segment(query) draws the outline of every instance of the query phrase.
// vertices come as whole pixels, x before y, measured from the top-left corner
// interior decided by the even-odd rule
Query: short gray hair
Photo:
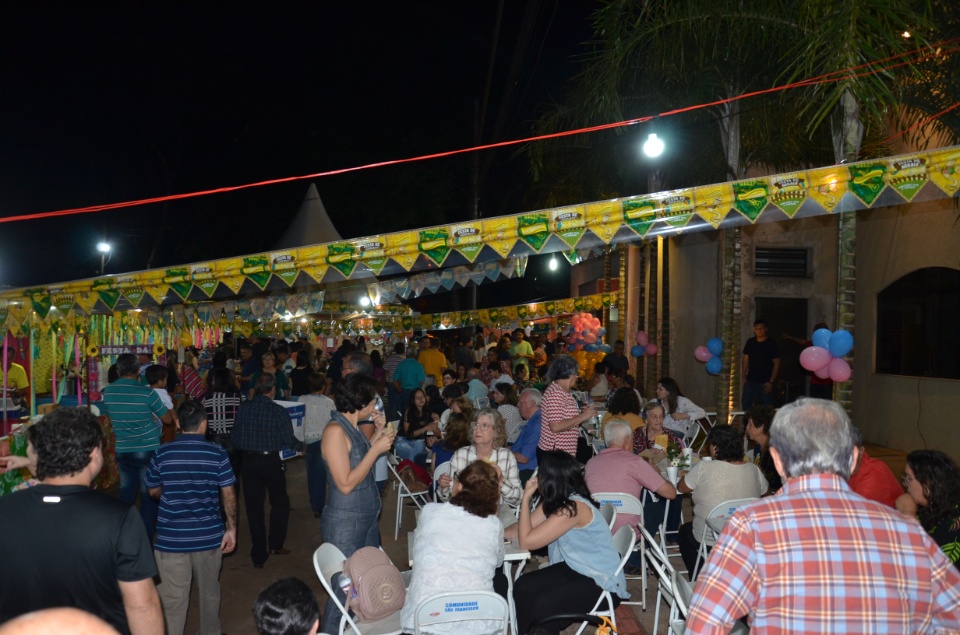
[[[850,419],[842,407],[835,402],[811,398],[801,398],[779,409],[773,420],[770,430],[770,446],[776,449],[780,457],[785,477],[792,477],[824,473],[837,475],[846,480],[850,476],[853,451],[853,439]]]
[[[526,394],[539,408],[542,398],[542,393],[538,389],[531,387],[525,389],[521,392],[520,397],[521,399]]]
[[[603,435],[604,441],[607,446],[620,446],[626,438],[632,436],[633,431],[629,423],[623,419],[615,418],[611,418],[604,424],[603,431]]]
[[[262,373],[255,386],[255,394],[262,395],[266,395],[276,388],[276,379],[275,375],[268,373]]]
[[[561,354],[556,356],[547,371],[545,378],[549,381],[564,379],[578,375],[579,369],[579,363],[570,355]]]
[[[418,349],[412,345],[406,348],[405,355],[406,358],[414,358],[414,359],[418,357]]]

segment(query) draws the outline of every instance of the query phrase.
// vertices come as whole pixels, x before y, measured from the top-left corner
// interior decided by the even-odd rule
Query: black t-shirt
[[[43,484],[0,498],[0,623],[29,612],[52,607],[75,607],[101,617],[122,633],[130,633],[118,581],[133,582],[154,577],[157,573],[154,557],[142,522],[136,509],[117,499],[83,486],[52,486]]]
[[[603,359],[604,362],[610,366],[626,371],[629,369],[629,361],[625,355],[618,355],[612,352],[606,355]]]
[[[748,372],[745,380],[752,382],[765,383],[770,381],[773,369],[773,361],[780,358],[779,348],[775,340],[769,337],[762,342],[757,341],[756,336],[747,340],[742,353],[748,357]]]
[[[308,367],[295,367],[290,373],[289,377],[291,384],[291,396],[295,397],[310,394],[309,378],[313,371]]]

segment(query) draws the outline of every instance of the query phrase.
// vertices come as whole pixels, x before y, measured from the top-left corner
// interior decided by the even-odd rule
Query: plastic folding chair
[[[391,454],[387,454],[389,468],[396,481],[397,487],[397,504],[395,526],[395,540],[398,540],[399,530],[402,520],[402,514],[405,500],[411,500],[420,510],[429,500],[429,490],[422,492],[413,492],[404,484],[397,471],[399,461],[395,455]]]
[[[421,628],[443,623],[455,623],[482,620],[499,621],[500,625],[490,632],[501,632],[506,635],[509,618],[509,610],[507,602],[498,594],[488,591],[473,591],[471,592],[450,592],[433,595],[420,602],[416,609],[414,635],[421,635]]]
[[[445,496],[440,487],[438,481],[442,475],[446,474],[452,477],[451,461],[447,461],[435,467],[433,474],[433,487],[434,499],[437,501],[446,501],[449,497],[449,491]]]
[[[313,559],[314,567],[317,575],[328,596],[332,598],[342,616],[340,621],[339,630],[340,635],[351,631],[360,635],[396,635],[402,632],[401,623],[401,612],[398,611],[384,619],[368,623],[359,623],[349,616],[348,612],[338,598],[333,589],[333,576],[338,573],[342,573],[342,567],[345,560],[344,554],[336,547],[329,543],[324,543],[314,552]]]
[[[616,520],[617,511],[614,505],[610,503],[602,503],[599,512],[607,524],[611,531]]]
[[[620,563],[613,575],[618,575],[623,569],[632,552],[636,539],[634,531],[628,526],[623,526],[613,537],[614,544],[621,557]],[[604,590],[601,594],[593,609],[588,612],[592,615],[608,617],[616,630],[615,608],[612,595],[609,591]],[[580,635],[587,626],[587,622],[583,622],[575,635]],[[600,607],[606,602],[606,608]]]
[[[672,577],[675,570],[669,561],[669,557],[662,551],[657,540],[641,524],[640,528],[642,538],[641,543],[644,557],[656,574],[658,581],[658,590],[656,604],[653,635],[657,633],[659,622],[661,600],[665,598],[669,609],[668,615],[673,616],[674,594]]]
[[[734,499],[720,503],[713,508],[709,513],[704,523],[703,530],[700,537],[700,544],[694,569],[690,574],[690,579],[695,580],[701,565],[706,560],[708,547],[713,545],[718,537],[716,532],[709,525],[707,520],[714,519],[727,519],[741,506],[760,499],[754,497],[752,498]]]
[[[602,505],[611,504],[617,511],[618,516],[622,514],[638,516],[640,520],[638,525],[643,524],[644,520],[643,506],[640,500],[630,494],[615,492],[603,492],[593,494],[593,498]],[[642,572],[640,577],[642,587],[641,602],[623,600],[620,604],[639,605],[642,611],[646,611],[647,572],[645,559],[641,565]],[[639,540],[634,547],[635,552],[640,550],[641,546]],[[635,580],[636,576],[628,576],[628,577]]]

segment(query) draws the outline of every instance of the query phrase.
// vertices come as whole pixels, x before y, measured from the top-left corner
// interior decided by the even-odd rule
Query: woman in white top
[[[656,389],[657,401],[664,406],[665,413],[664,426],[683,438],[691,424],[705,416],[704,410],[682,395],[678,383],[670,377],[664,377],[659,380]]]
[[[516,389],[513,384],[506,382],[500,382],[495,384],[494,389],[491,394],[493,400],[497,407],[498,412],[504,417],[507,439],[506,443],[512,443],[516,438],[519,433],[520,427],[523,421],[518,408],[518,398]]]
[[[459,472],[452,488],[453,495],[448,503],[429,503],[422,510],[418,521],[413,549],[413,574],[401,614],[401,625],[404,632],[413,634],[416,608],[424,599],[442,592],[494,591],[494,573],[504,560],[503,526],[497,519],[500,495],[499,473],[493,465],[483,461],[475,461]],[[464,621],[438,624],[421,630],[430,634],[449,634],[478,635],[496,632],[494,623],[489,621]]]
[[[474,419],[471,431],[472,445],[461,448],[455,452],[450,460],[452,472],[454,476],[472,462],[480,460],[496,465],[503,478],[500,490],[501,494],[499,515],[504,524],[511,524],[516,520],[512,509],[519,504],[523,492],[520,483],[516,460],[512,452],[504,446],[506,439],[506,433],[504,419],[496,409],[488,408],[479,411]],[[444,474],[437,481],[444,492],[448,491],[452,483],[451,475]]]
[[[760,497],[768,490],[768,482],[758,466],[745,460],[742,435],[729,425],[722,424],[714,427],[707,436],[712,460],[700,462],[681,478],[676,489],[681,493],[692,493],[694,519],[680,527],[678,537],[681,555],[688,571],[692,574],[700,545],[699,540],[703,533],[706,518],[716,505],[729,500]]]
[[[315,517],[319,517],[325,505],[326,491],[326,471],[323,465],[321,454],[321,438],[324,429],[331,419],[331,412],[336,409],[333,400],[322,394],[326,384],[326,375],[314,371],[308,378],[309,394],[299,396],[298,401],[305,404],[304,438],[308,493],[311,508]]]

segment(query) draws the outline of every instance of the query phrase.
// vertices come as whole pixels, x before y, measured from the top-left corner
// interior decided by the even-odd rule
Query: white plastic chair
[[[644,521],[644,512],[642,502],[630,494],[615,492],[603,492],[593,494],[593,498],[601,505],[610,504],[617,510],[617,516],[622,514],[638,516],[640,520],[636,525],[642,525]],[[641,606],[642,611],[646,611],[647,571],[645,558],[641,565],[642,572],[640,577],[642,588],[641,600],[639,602],[630,600],[621,601],[621,604]],[[634,551],[639,551],[641,547],[639,540],[634,547]],[[635,580],[636,576],[627,576],[627,577]]]
[[[387,454],[389,468],[396,481],[397,487],[397,504],[395,526],[395,540],[398,540],[399,530],[402,520],[402,514],[405,500],[411,500],[420,510],[429,500],[429,490],[415,493],[410,491],[404,483],[397,472],[397,468],[399,461],[395,455],[391,454]]]
[[[707,519],[725,519],[730,517],[735,512],[737,508],[751,502],[759,500],[757,497],[752,498],[734,499],[720,503],[711,510],[704,522],[703,529],[700,538],[700,544],[694,569],[690,574],[690,579],[695,580],[701,565],[705,560],[707,556],[707,547],[713,545],[718,537],[716,533],[709,525]]]
[[[611,531],[616,520],[617,511],[614,505],[610,503],[602,503],[599,512],[602,518],[604,519]]]
[[[640,528],[642,540],[641,541],[644,557],[653,569],[658,579],[658,589],[653,627],[653,635],[656,635],[658,629],[661,599],[666,599],[669,610],[668,615],[672,617],[674,609],[674,593],[672,579],[675,568],[669,563],[669,558],[661,549],[656,539],[641,524]]]
[[[345,558],[344,554],[335,546],[329,543],[324,543],[314,552],[313,559],[314,567],[317,575],[328,596],[332,599],[342,614],[339,627],[339,635],[351,631],[361,635],[396,635],[402,633],[401,622],[401,610],[384,619],[368,623],[357,623],[351,618],[333,590],[332,581],[333,574],[342,573],[342,568]]]
[[[698,424],[705,434],[704,438],[696,452],[699,454],[703,454],[703,450],[707,442],[707,437],[711,429],[715,426],[717,414],[716,411],[707,411],[702,419],[698,420]]]
[[[613,537],[613,542],[621,558],[619,565],[614,573],[615,577],[622,571],[632,551],[637,537],[631,527],[623,526]],[[612,595],[609,591],[604,590],[601,594],[593,609],[589,613],[596,616],[608,616],[616,632],[615,608]],[[575,635],[580,635],[589,623],[583,621]],[[606,603],[606,608],[600,607]]]
[[[672,585],[674,593],[674,612],[676,614],[671,616],[670,625],[671,632],[675,635],[683,635],[685,630],[685,625],[689,607],[692,597],[692,589],[689,582],[680,574],[675,569],[672,574]]]
[[[433,485],[434,499],[437,501],[446,501],[449,497],[450,491],[445,496],[440,487],[438,481],[442,475],[446,474],[452,477],[451,461],[447,461],[435,467],[433,474]]]
[[[488,591],[474,591],[470,592],[450,592],[437,594],[422,600],[416,608],[414,635],[421,635],[421,628],[443,623],[482,620],[495,620],[500,622],[500,626],[490,632],[506,633],[509,619],[509,610],[507,602],[498,594]]]

